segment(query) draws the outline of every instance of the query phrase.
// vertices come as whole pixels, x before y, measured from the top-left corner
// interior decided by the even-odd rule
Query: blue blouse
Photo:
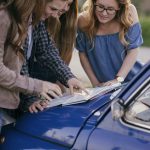
[[[124,45],[120,42],[119,37],[119,33],[117,33],[106,35],[96,35],[94,38],[94,44],[91,44],[84,32],[79,31],[76,39],[76,47],[79,52],[85,52],[93,70],[97,78],[100,82],[105,82],[111,80],[113,80],[118,72],[122,65],[128,50],[131,50],[136,48],[140,46],[143,42],[141,27],[140,23],[137,23],[132,26],[129,29],[125,37],[129,44],[125,49]]]

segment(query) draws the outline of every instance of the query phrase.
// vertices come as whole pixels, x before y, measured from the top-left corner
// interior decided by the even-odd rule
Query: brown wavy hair
[[[72,4],[70,5],[70,9],[59,18],[59,20],[56,18],[52,18],[52,17],[47,20],[47,27],[50,34],[54,39],[58,48],[60,51],[60,55],[63,60],[68,64],[69,64],[71,59],[73,50],[76,37],[77,21],[78,8],[78,4],[77,0],[73,0]]]
[[[36,0],[36,3],[34,11],[33,24],[34,25],[36,25],[39,21],[40,20],[45,9],[47,3],[50,2],[54,1],[55,0]],[[66,0],[61,0],[64,1],[68,1]]]
[[[129,11],[129,7],[131,3],[131,1],[129,0],[116,0],[120,8],[117,12],[116,17],[117,21],[120,23],[121,27],[121,29],[119,33],[119,38],[123,45],[126,46],[130,43],[125,39],[125,35],[127,32],[129,28],[132,24],[133,23],[132,19],[133,20]],[[82,28],[81,30],[85,32],[89,39],[90,39],[91,43],[93,42],[93,38],[96,33],[98,29],[99,23],[96,17],[95,13],[95,9],[94,4],[96,1],[97,0],[87,0],[84,4],[82,8],[82,12],[84,12],[86,16],[86,18],[89,18],[85,21],[87,21],[87,25]]]
[[[8,31],[9,35],[7,38],[7,43],[9,43],[13,45],[16,51],[20,50],[21,47],[25,39],[27,32],[28,24],[28,20],[30,16],[31,15],[33,10],[36,3],[36,0],[1,0],[0,5],[1,6],[0,9],[6,9],[8,12],[11,19],[11,26],[9,32]]]

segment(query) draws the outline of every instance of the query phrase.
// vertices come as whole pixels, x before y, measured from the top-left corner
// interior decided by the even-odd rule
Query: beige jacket
[[[23,63],[23,61],[16,53],[13,49],[11,45],[4,46],[6,41],[7,36],[9,36],[8,33],[9,28],[10,30],[11,21],[9,16],[6,10],[0,10],[0,108],[4,108],[13,109],[17,108],[20,100],[19,99],[19,92],[34,94],[41,92],[43,88],[43,82],[39,80],[27,77],[20,75],[20,71]]]

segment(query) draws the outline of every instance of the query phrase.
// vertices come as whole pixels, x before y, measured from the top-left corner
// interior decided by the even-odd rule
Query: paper
[[[85,102],[89,100],[92,100],[94,98],[109,92],[114,89],[119,88],[121,84],[119,83],[117,83],[110,86],[106,86],[93,88],[89,88],[85,89],[90,93],[88,94],[83,91],[79,93],[75,92],[74,95],[69,95],[69,93],[64,93],[63,96],[56,99],[53,99],[53,101],[51,101],[47,107],[52,107],[60,105],[64,106],[65,105],[69,105],[81,103]]]

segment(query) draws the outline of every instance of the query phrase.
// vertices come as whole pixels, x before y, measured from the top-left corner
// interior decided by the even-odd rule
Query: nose
[[[64,8],[64,12],[67,12],[69,9],[69,7],[67,3]]]
[[[104,15],[108,15],[106,9],[101,13]]]
[[[57,18],[59,15],[59,13],[57,12],[53,13],[52,12],[52,17]]]

